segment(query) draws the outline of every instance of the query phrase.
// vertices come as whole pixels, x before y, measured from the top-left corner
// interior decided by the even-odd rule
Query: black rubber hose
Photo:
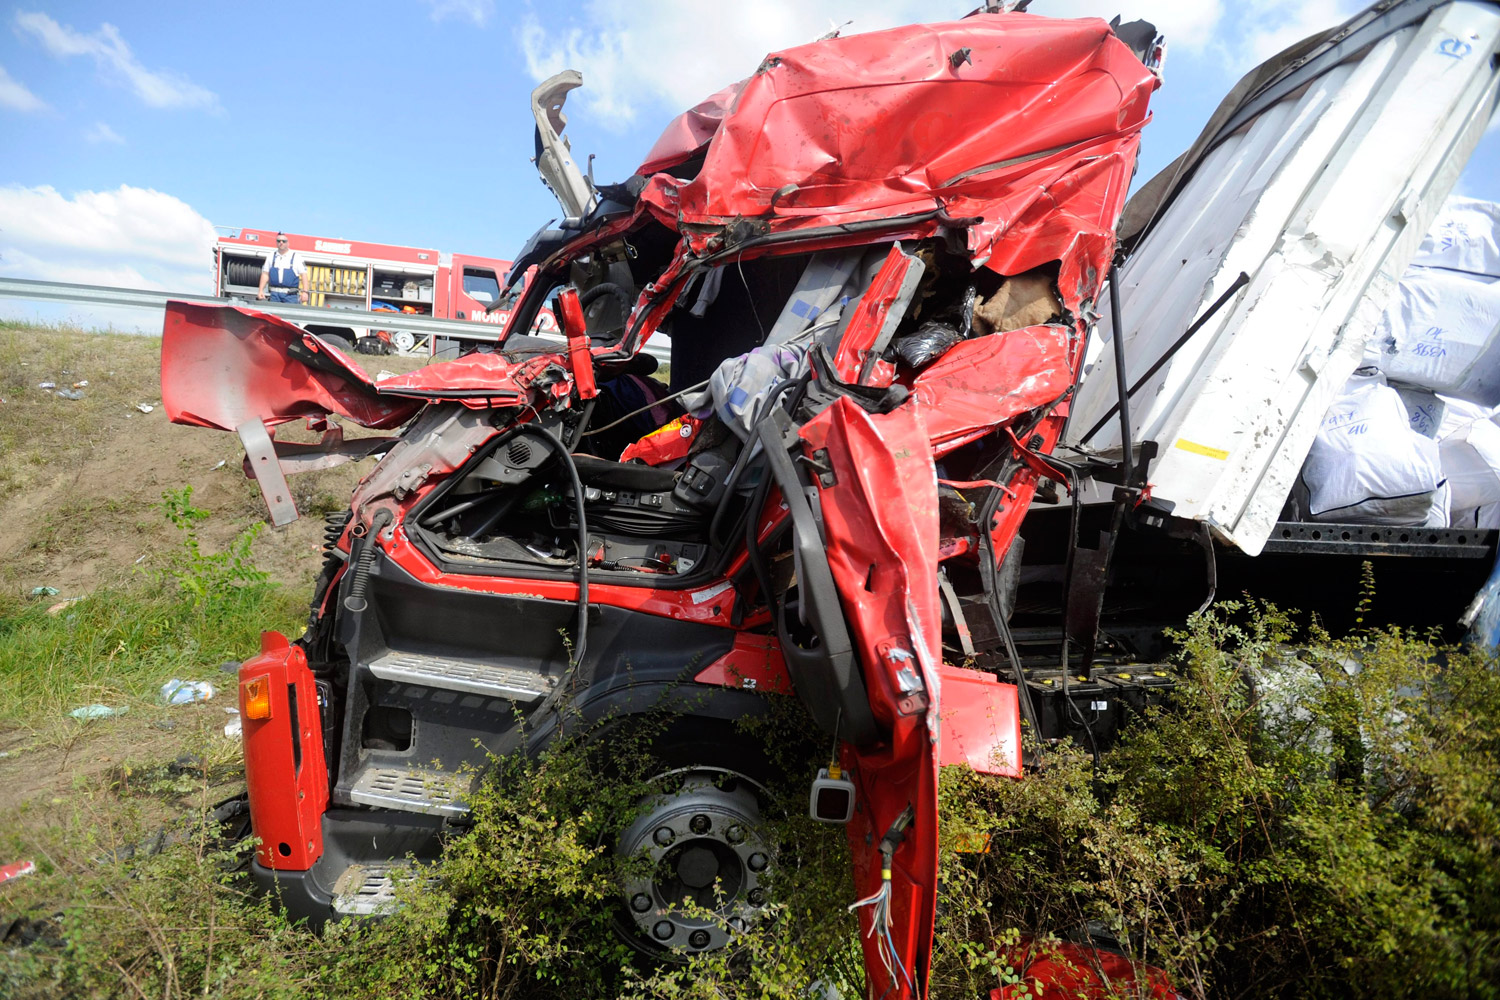
[[[390,523],[393,515],[389,508],[381,508],[373,517],[369,531],[361,539],[361,547],[355,562],[354,575],[343,603],[347,611],[360,614],[368,608],[367,592],[368,586],[368,577],[376,552],[376,539],[380,531]]]
[[[612,295],[620,302],[626,311],[626,316],[635,303],[627,291],[615,283],[605,282],[592,287],[579,295],[580,308],[585,308],[592,303],[607,294]]]

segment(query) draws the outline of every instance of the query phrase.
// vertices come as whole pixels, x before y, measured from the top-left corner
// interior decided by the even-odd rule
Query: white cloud
[[[107,124],[103,122],[97,122],[87,130],[82,134],[87,142],[96,143],[124,144],[126,140]]]
[[[112,191],[81,191],[68,198],[50,186],[29,187],[0,185],[0,272],[12,277],[105,284],[199,293],[211,291],[212,271],[209,257],[216,234],[210,222],[182,200],[158,191],[124,185]]]
[[[47,105],[20,82],[12,78],[1,64],[0,67],[0,107],[23,112],[33,112],[45,109]]]
[[[1032,13],[1056,17],[1100,17],[1108,20],[1119,14],[1123,22],[1141,19],[1151,22],[1167,39],[1170,49],[1198,50],[1211,43],[1223,17],[1224,7],[1222,0],[1036,0],[1028,10]]]
[[[974,5],[966,0],[935,6],[922,0],[809,0],[705,5],[694,0],[645,0],[627,5],[607,0],[588,0],[579,8],[577,22],[557,28],[545,27],[534,14],[523,18],[519,39],[529,72],[539,81],[563,69],[576,68],[584,74],[585,86],[573,99],[595,116],[599,125],[619,131],[633,123],[642,108],[671,113],[690,107],[724,86],[752,73],[767,53],[812,41],[846,22],[845,35],[919,21],[961,16]]]
[[[1252,9],[1248,9],[1241,15],[1245,22],[1236,61],[1244,70],[1269,58],[1297,41],[1345,21],[1365,5],[1364,0],[1263,0]]]
[[[216,235],[210,222],[182,200],[162,192],[123,185],[111,191],[82,191],[66,197],[50,186],[29,187],[0,185],[0,274],[10,277],[203,294],[212,293],[211,249]],[[0,302],[0,315],[70,321],[88,327],[111,327],[160,333],[161,310],[45,305],[17,299]]]
[[[59,24],[43,12],[17,12],[15,19],[16,29],[35,37],[52,56],[59,58],[78,56],[91,56],[107,79],[123,82],[142,102],[151,107],[220,110],[219,100],[216,94],[181,75],[167,70],[149,70],[141,64],[114,26],[104,22],[94,34],[85,34]]]
[[[470,21],[477,27],[483,27],[494,13],[494,0],[424,0],[434,21],[441,21],[450,17]]]

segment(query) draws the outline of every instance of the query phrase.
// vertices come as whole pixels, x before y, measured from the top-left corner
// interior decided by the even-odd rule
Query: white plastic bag
[[[1309,516],[1314,521],[1407,525],[1425,524],[1434,515],[1434,494],[1441,484],[1438,443],[1413,431],[1402,398],[1377,374],[1356,373],[1326,414],[1304,465],[1303,478],[1309,492]]]
[[[194,682],[173,678],[162,686],[159,695],[162,704],[181,705],[210,700],[216,692],[212,684],[208,682]]]

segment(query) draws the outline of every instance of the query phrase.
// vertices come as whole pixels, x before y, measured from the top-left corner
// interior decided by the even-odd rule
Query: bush
[[[1293,623],[1274,608],[1227,602],[1194,619],[1180,637],[1182,682],[1167,710],[1154,711],[1102,757],[1097,773],[1077,747],[1048,750],[1041,771],[1018,783],[949,770],[942,776],[947,845],[989,835],[988,854],[943,853],[943,914],[933,995],[970,995],[1007,979],[1050,936],[1087,934],[1139,961],[1164,966],[1180,994],[1192,997],[1490,997],[1500,994],[1500,680],[1489,654],[1437,647],[1428,638],[1394,629],[1375,630],[1337,641],[1313,628],[1304,647],[1292,652]]]
[[[982,997],[999,984],[1025,995],[1027,962],[1063,938],[1086,938],[1166,970],[1183,997],[1495,997],[1500,977],[1500,680],[1488,655],[1438,647],[1426,637],[1388,628],[1337,641],[1313,628],[1303,635],[1275,608],[1229,603],[1195,619],[1179,637],[1181,682],[1170,705],[1144,718],[1098,760],[1073,745],[1046,748],[1040,769],[1018,782],[945,768],[938,932],[931,997]],[[535,760],[502,760],[472,799],[474,827],[454,840],[437,866],[404,888],[405,908],[397,919],[334,924],[320,936],[288,923],[249,891],[233,853],[204,826],[155,855],[123,862],[79,861],[140,834],[124,830],[125,815],[95,808],[68,857],[34,878],[71,901],[35,943],[0,951],[0,995],[71,996],[426,998],[798,998],[818,980],[850,997],[864,994],[844,831],[805,819],[806,779],[828,747],[807,747],[810,725],[794,702],[776,698],[771,718],[745,724],[793,776],[776,796],[774,919],[739,937],[731,948],[677,965],[654,967],[623,944],[611,928],[621,864],[608,847],[653,785],[652,726],[601,742],[566,739]]]

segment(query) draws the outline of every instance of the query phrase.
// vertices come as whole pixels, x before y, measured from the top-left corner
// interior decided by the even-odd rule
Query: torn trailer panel
[[[1137,439],[1158,446],[1147,473],[1154,503],[1174,516],[1206,523],[1218,537],[1247,553],[1259,553],[1276,524],[1324,414],[1355,368],[1400,276],[1489,122],[1500,90],[1500,4],[1408,0],[1377,6],[1253,71],[1223,104],[1191,153],[1146,186],[1128,211],[1133,247],[1119,277],[1129,402]],[[1107,317],[1073,404],[1066,445],[1116,459],[1121,450],[1112,326]]]

